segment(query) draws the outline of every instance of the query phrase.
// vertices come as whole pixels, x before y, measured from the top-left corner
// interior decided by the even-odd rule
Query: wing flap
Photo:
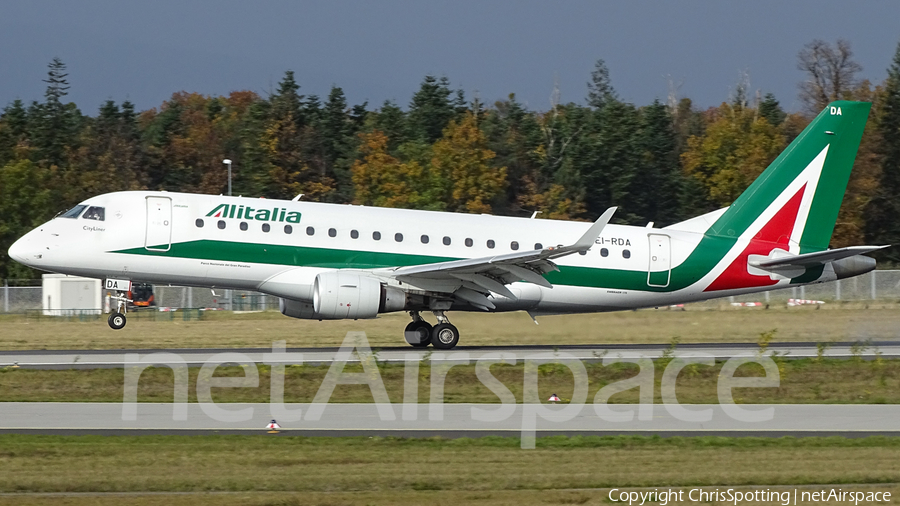
[[[380,275],[389,276],[413,286],[422,289],[447,293],[478,307],[492,310],[494,306],[486,296],[493,293],[515,300],[516,296],[505,286],[514,282],[523,281],[547,288],[554,287],[542,275],[559,269],[552,259],[590,250],[616,211],[616,207],[610,207],[572,244],[484,257],[456,260],[381,270]]]

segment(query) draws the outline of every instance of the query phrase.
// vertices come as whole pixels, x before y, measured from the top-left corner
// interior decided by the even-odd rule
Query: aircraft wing
[[[798,267],[811,267],[853,256],[868,253],[889,247],[889,245],[881,246],[853,246],[798,255],[785,254],[785,256],[779,256],[772,258],[766,256],[756,255],[751,255],[749,259],[749,264],[754,267],[768,270]]]
[[[562,245],[535,250],[484,257],[402,267],[382,271],[379,273],[393,277],[402,282],[431,291],[452,293],[454,296],[484,309],[493,309],[494,306],[487,297],[491,292],[513,299],[517,298],[505,285],[519,281],[524,281],[548,288],[553,287],[542,275],[558,269],[553,260],[568,255],[589,250],[616,211],[614,206],[604,212],[577,241],[570,245]]]

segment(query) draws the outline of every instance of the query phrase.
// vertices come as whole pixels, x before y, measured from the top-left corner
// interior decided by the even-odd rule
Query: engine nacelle
[[[313,303],[289,299],[280,299],[280,308],[283,315],[303,319],[366,319],[373,318],[379,313],[398,311],[406,309],[408,305],[406,292],[395,287],[383,285],[378,279],[351,272],[332,271],[318,274],[315,279],[312,290]]]
[[[366,319],[373,318],[378,314],[381,303],[382,284],[376,279],[349,272],[334,271],[317,274],[313,288],[313,305],[315,313],[320,317],[326,319]]]
[[[870,272],[876,268],[876,259],[862,255],[853,256],[833,261],[831,263],[837,279],[842,279]]]

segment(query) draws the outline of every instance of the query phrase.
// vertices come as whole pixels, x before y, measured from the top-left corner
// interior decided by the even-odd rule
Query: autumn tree
[[[694,136],[688,139],[688,149],[682,156],[682,162],[686,173],[698,182],[707,199],[719,207],[729,206],[762,172],[786,146],[786,141],[782,133],[764,118],[757,118],[754,109],[736,108],[724,102],[720,107],[712,112],[712,118],[702,136]]]
[[[429,206],[422,194],[427,187],[425,170],[417,161],[403,163],[388,152],[388,138],[383,132],[376,130],[370,133],[360,134],[361,141],[359,149],[363,159],[356,160],[351,168],[352,180],[355,192],[354,202],[361,205],[369,205],[383,207],[420,208]]]
[[[451,211],[477,213],[488,213],[492,211],[492,202],[503,190],[506,183],[506,167],[493,167],[491,162],[495,156],[494,152],[487,148],[485,136],[478,126],[476,116],[468,111],[459,121],[452,120],[443,133],[443,137],[434,144],[430,175],[433,181],[428,196],[436,202],[443,202],[447,210]]]
[[[28,126],[28,118],[26,109],[22,101],[18,99],[11,104],[4,108],[0,116],[0,165],[3,165],[22,156],[22,149],[27,148],[31,140],[29,135]]]

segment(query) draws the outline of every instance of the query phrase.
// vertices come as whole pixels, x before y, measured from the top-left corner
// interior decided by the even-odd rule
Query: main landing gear
[[[127,311],[127,302],[131,302],[126,297],[122,296],[120,292],[116,297],[111,297],[112,299],[117,301],[117,310],[109,315],[108,322],[109,326],[114,330],[119,330],[125,327],[127,320],[125,314]]]
[[[450,323],[443,311],[432,311],[438,320],[438,324],[433,326],[421,318],[418,311],[409,311],[413,321],[407,325],[404,334],[406,341],[414,347],[424,348],[431,344],[437,349],[448,350],[456,346],[459,341],[460,335],[458,329]]]

